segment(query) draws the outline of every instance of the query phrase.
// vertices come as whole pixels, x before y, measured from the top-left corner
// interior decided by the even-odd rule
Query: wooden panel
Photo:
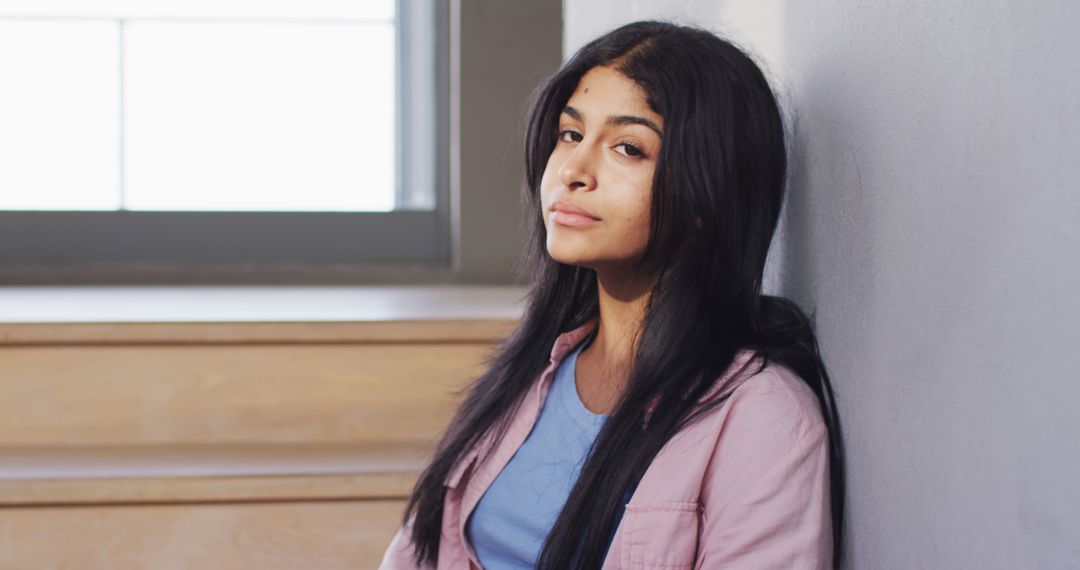
[[[428,343],[443,342],[492,344],[495,340],[511,332],[515,321],[487,319],[459,320],[372,321],[368,322],[226,322],[204,323],[0,323],[0,345],[123,344],[164,344],[281,343],[297,344],[318,343],[391,342]]]
[[[405,502],[397,500],[381,501],[347,501],[189,505],[144,505],[140,506],[7,508],[0,510],[0,568],[63,568],[123,570],[127,569],[186,570],[194,568],[234,569],[375,569],[399,524]]]
[[[274,443],[366,443],[401,444],[432,443],[445,426],[457,402],[452,392],[482,372],[491,343],[392,344],[371,343],[330,345],[23,346],[0,347],[0,446]]]
[[[496,340],[511,330],[508,321],[341,323],[173,323],[0,325],[0,568],[375,568],[399,524],[405,500],[458,402],[455,391],[482,372]]]
[[[431,449],[428,445],[404,446],[305,444],[274,445],[158,446],[0,447],[0,505],[214,501],[310,499],[404,498],[410,492],[417,474],[428,461]]]
[[[368,472],[334,475],[231,476],[209,477],[161,477],[26,479],[0,480],[0,507],[91,504],[192,503],[342,499],[404,499],[408,497],[416,480],[418,470],[392,472]],[[0,519],[8,511],[0,508]]]
[[[444,284],[250,285],[227,284],[202,286],[184,285],[41,285],[0,287],[0,336],[5,323],[300,323],[412,322],[420,320],[465,323],[489,320],[516,321],[521,317],[528,291],[526,287],[489,285]]]

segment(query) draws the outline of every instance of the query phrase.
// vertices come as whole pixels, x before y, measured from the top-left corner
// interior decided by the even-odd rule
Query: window
[[[0,264],[153,263],[157,264],[446,262],[449,256],[446,145],[446,15],[435,0],[127,1],[0,0]]]

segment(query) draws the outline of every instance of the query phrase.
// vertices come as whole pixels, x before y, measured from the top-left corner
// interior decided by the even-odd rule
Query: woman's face
[[[639,260],[649,239],[652,180],[660,147],[664,119],[649,108],[643,89],[617,71],[607,67],[595,67],[583,76],[560,116],[558,141],[548,160],[541,182],[541,202],[549,255],[559,262],[592,268],[601,271],[626,269]]]

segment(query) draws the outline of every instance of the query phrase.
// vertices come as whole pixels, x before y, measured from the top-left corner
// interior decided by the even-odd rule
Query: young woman
[[[473,383],[408,501],[402,525],[384,556],[382,568],[663,568],[830,568],[838,558],[843,515],[843,479],[839,425],[829,381],[809,320],[791,301],[761,294],[762,270],[781,209],[785,180],[785,136],[776,100],[763,74],[745,53],[705,30],[647,20],[623,26],[582,47],[537,93],[530,113],[526,141],[526,194],[531,231],[526,267],[533,278],[526,311],[517,329],[501,343],[488,371]]]

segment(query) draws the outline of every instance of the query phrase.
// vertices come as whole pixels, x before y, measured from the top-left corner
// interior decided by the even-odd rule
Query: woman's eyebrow
[[[618,126],[630,124],[639,124],[651,129],[662,138],[662,133],[659,127],[652,121],[646,118],[632,115],[617,115],[613,116],[609,116],[604,124]],[[570,106],[565,106],[563,112],[576,120],[584,122],[582,113],[576,109]]]

